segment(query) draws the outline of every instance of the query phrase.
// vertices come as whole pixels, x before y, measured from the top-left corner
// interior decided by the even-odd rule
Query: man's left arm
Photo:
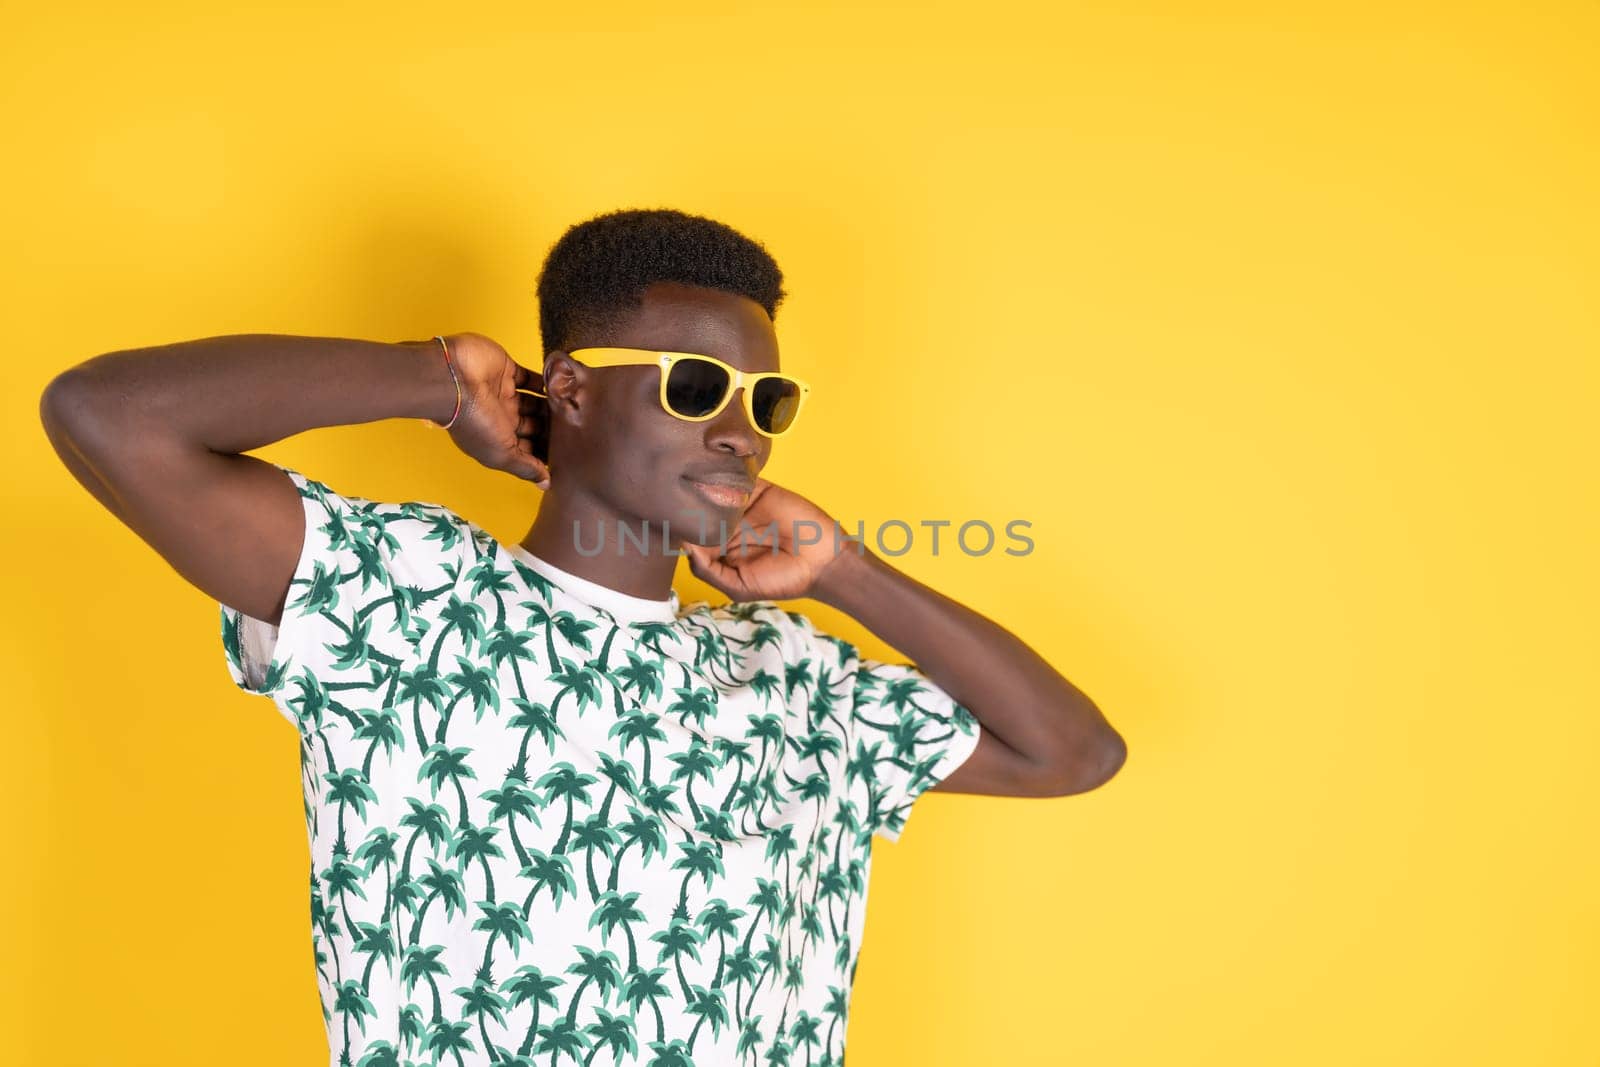
[[[822,569],[808,596],[845,612],[904,655],[931,680],[971,712],[981,725],[980,740],[971,755],[933,788],[948,792],[1037,797],[1066,795],[1095,789],[1116,774],[1126,759],[1126,743],[1092,701],[1018,638],[987,618],[906,575],[870,551],[845,550]]]

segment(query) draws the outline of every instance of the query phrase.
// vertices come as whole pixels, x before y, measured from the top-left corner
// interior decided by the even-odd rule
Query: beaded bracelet
[[[458,375],[447,344],[442,335],[434,335],[443,347],[445,360],[456,388],[457,398],[455,410],[449,422],[441,424],[431,419],[424,419],[429,425],[448,430],[454,423],[459,416],[462,405],[462,390]]]

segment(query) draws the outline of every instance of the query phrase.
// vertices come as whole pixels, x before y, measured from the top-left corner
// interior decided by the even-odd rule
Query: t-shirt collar
[[[668,599],[658,600],[635,596],[602,585],[574,574],[556,566],[519,545],[511,544],[506,546],[511,554],[576,598],[611,615],[619,620],[671,622],[678,617],[679,599],[675,590],[669,591]]]

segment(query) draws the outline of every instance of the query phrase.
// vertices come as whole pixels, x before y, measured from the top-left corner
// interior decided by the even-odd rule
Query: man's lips
[[[704,498],[716,507],[725,509],[742,508],[748,504],[754,485],[752,480],[738,475],[708,474],[696,477],[685,475],[684,480]]]

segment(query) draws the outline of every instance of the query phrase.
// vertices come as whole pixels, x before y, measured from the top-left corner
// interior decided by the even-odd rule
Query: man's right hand
[[[445,336],[462,388],[461,411],[449,433],[461,450],[490,469],[505,471],[548,490],[551,479],[547,463],[548,411],[546,400],[518,390],[544,391],[542,374],[517,364],[500,344],[481,334],[469,332]]]

